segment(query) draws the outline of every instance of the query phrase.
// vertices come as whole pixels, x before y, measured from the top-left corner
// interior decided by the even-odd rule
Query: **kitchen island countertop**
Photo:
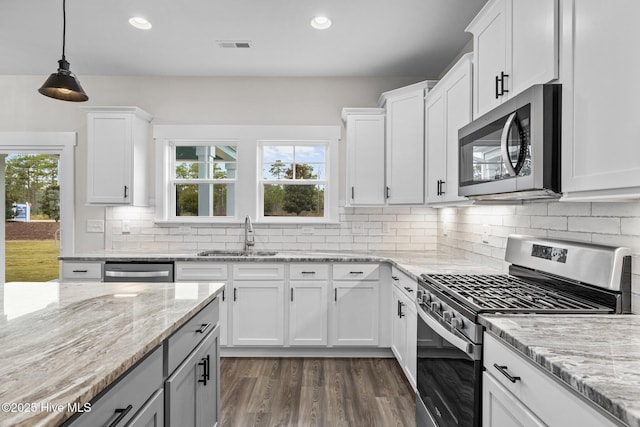
[[[495,315],[482,315],[479,320],[489,330],[518,351],[523,356],[546,371],[558,380],[627,425],[634,427],[640,427],[640,336],[637,332],[640,328],[640,315],[528,315],[524,314],[512,315]]]
[[[0,401],[3,405],[0,414],[0,426],[56,426],[74,414],[68,408],[76,403],[78,408],[88,402],[153,349],[211,301],[222,291],[222,283],[148,283],[54,282],[32,283],[14,282],[0,285],[0,301],[5,307],[4,318],[0,318]]]

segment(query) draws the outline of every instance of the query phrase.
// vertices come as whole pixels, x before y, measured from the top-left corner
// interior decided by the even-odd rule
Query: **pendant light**
[[[59,66],[57,72],[50,75],[49,77],[38,91],[43,95],[56,99],[75,102],[83,102],[89,99],[76,77],[69,69],[69,62],[66,61],[65,54],[66,22],[66,0],[63,0],[63,34],[62,57],[58,62]]]

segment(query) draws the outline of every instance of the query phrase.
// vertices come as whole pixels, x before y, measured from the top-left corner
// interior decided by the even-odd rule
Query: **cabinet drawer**
[[[404,273],[399,270],[394,266],[392,266],[392,278],[393,282],[404,294],[408,296],[411,301],[415,301],[417,288],[417,280],[411,278]]]
[[[522,355],[490,334],[484,333],[484,365],[486,369],[486,374],[490,375],[501,385],[519,400],[547,425],[552,426],[578,425],[583,426],[613,426],[615,425],[592,404],[585,401],[575,392],[529,361]],[[500,367],[510,375],[519,378],[513,382],[504,374],[494,364]]]
[[[228,265],[224,263],[196,262],[176,262],[175,265],[176,277],[176,281],[199,281],[222,280],[226,280],[228,276]]]
[[[170,375],[209,332],[213,330],[219,319],[219,296],[218,296],[172,335],[167,339],[166,358],[167,370],[166,374]]]
[[[108,391],[92,402],[91,411],[83,414],[71,422],[68,426],[77,427],[91,427],[109,425],[120,415],[125,414],[117,425],[125,425],[139,411],[154,392],[162,387],[163,377],[163,358],[162,347],[158,347],[147,357],[122,376]]]
[[[258,263],[246,263],[242,264],[233,264],[233,278],[241,280],[263,280],[284,279],[284,264]]]
[[[335,264],[333,267],[333,280],[378,280],[379,276],[379,264],[361,264],[345,263],[343,264]]]
[[[94,280],[102,280],[102,263],[98,262],[63,262],[62,267],[62,279],[67,280],[83,280],[87,279]]]
[[[329,275],[329,265],[325,264],[317,264],[313,263],[305,264],[299,264],[290,264],[290,279],[295,280],[324,280],[328,279]]]

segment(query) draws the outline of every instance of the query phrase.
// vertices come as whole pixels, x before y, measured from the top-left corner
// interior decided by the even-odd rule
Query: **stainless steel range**
[[[481,313],[592,314],[631,313],[631,251],[627,249],[516,235],[508,238],[505,260],[510,263],[509,274],[477,275],[425,274],[419,280],[417,300],[418,315],[417,410],[417,427],[481,426],[482,335],[484,329],[477,320]]]

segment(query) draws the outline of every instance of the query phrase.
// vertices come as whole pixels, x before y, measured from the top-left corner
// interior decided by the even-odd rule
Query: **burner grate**
[[[477,311],[530,312],[570,312],[574,313],[587,312],[611,312],[608,308],[592,302],[557,290],[552,290],[536,284],[532,284],[510,275],[461,275],[432,274],[421,276],[426,280],[438,287],[440,291],[445,293],[457,301],[464,302],[469,305]]]

